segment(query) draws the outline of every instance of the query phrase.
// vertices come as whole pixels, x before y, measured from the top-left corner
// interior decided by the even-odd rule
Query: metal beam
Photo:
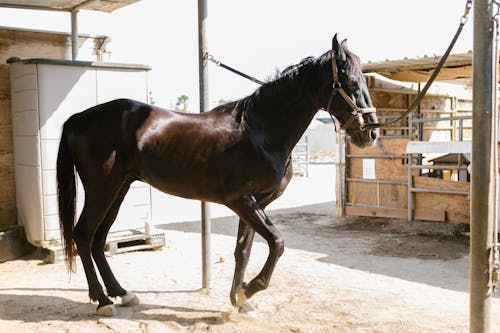
[[[209,104],[208,83],[208,64],[204,56],[204,53],[207,49],[206,35],[207,19],[207,0],[198,0],[198,35],[199,57],[199,85],[200,113],[208,111]],[[211,246],[210,242],[211,232],[210,204],[206,202],[201,202],[201,235],[202,257],[202,288],[206,289],[210,288],[211,272]]]
[[[51,11],[55,11],[66,12],[71,11],[66,8],[46,7],[47,6],[28,5],[18,4],[4,3],[0,2],[0,8],[8,8],[19,9],[32,10]]]
[[[76,5],[74,0],[24,0],[12,1],[0,0],[0,7],[5,8],[9,8],[31,10],[54,11],[70,12],[74,10],[91,10],[105,12],[109,13],[120,8],[130,5],[141,0],[82,0]]]
[[[72,8],[71,11],[77,11],[81,9],[85,9],[84,7],[88,5],[100,1],[98,0],[87,0]]]
[[[474,0],[473,45],[473,106],[472,157],[471,192],[470,277],[470,333],[491,333],[492,280],[492,274],[491,267],[493,243],[493,230],[495,211],[497,204],[495,200],[495,176],[494,149],[497,149],[497,145],[494,141],[495,97],[496,82],[495,75],[495,51],[496,44],[494,38],[496,30],[493,21],[494,0]]]

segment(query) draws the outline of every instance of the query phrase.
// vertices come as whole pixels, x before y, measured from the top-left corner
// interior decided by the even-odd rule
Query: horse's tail
[[[68,147],[68,139],[69,121],[66,121],[63,127],[59,148],[57,160],[57,175],[59,215],[61,234],[67,266],[70,271],[74,271],[74,256],[76,248],[73,239],[73,231],[75,219],[76,193],[74,162]]]

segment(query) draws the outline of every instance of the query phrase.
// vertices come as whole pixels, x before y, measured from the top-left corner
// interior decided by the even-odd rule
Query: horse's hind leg
[[[77,246],[77,250],[82,262],[85,272],[89,288],[89,297],[99,302],[98,309],[98,313],[108,316],[114,315],[116,311],[111,300],[106,296],[98,280],[91,256],[91,251],[95,233],[102,222],[116,194],[116,190],[106,190],[106,186],[91,191],[86,189],[84,207],[73,232],[73,237]]]
[[[139,304],[137,297],[132,293],[127,291],[121,287],[111,270],[104,253],[104,249],[108,233],[117,215],[121,204],[130,187],[131,182],[127,181],[118,192],[103,221],[96,231],[92,247],[92,255],[105,285],[109,297],[121,297],[123,306],[130,306]]]

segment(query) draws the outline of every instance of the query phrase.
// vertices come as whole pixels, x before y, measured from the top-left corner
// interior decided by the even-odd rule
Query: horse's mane
[[[258,88],[255,92],[239,101],[240,106],[245,112],[262,101],[262,96],[276,96],[279,94],[283,94],[283,88],[287,86],[291,87],[301,83],[295,78],[300,77],[307,81],[310,75],[313,75],[317,69],[322,68],[331,61],[332,51],[330,50],[318,57],[309,56],[303,59],[298,63],[287,67],[269,79],[265,84]],[[345,52],[346,56],[345,70],[350,73],[355,73],[355,75],[361,75],[362,71],[362,65],[359,57],[347,49],[347,47],[343,46],[343,51]]]

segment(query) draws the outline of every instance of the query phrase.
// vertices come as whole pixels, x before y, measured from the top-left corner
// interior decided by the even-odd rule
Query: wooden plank
[[[408,143],[408,138],[379,138],[382,149],[377,145],[371,147],[361,148],[357,147],[349,142],[348,147],[348,154],[356,154],[379,155],[383,155],[386,153],[390,155],[400,155],[406,153],[406,147]]]
[[[469,223],[470,217],[470,197],[465,195],[434,193],[414,193],[415,219],[434,221],[444,221],[454,223]],[[470,187],[470,183],[466,182],[459,182],[427,177],[417,177],[413,176],[413,187],[422,188],[444,190],[465,192],[469,192]],[[417,217],[417,211],[419,215]]]
[[[414,218],[415,220],[428,221],[433,221],[442,222],[446,221],[446,215],[444,211],[435,210],[429,209],[424,210],[420,209],[417,209],[414,213]]]
[[[0,153],[0,182],[1,186],[0,197],[0,230],[3,230],[9,227],[17,225],[17,219],[16,198],[14,174],[14,168],[13,153]]]
[[[398,108],[403,109],[407,107],[407,101],[406,94],[396,94],[391,91],[383,91],[376,89],[370,88],[370,95],[372,102],[375,107],[386,108]]]
[[[346,206],[345,209],[346,215],[353,216],[369,216],[378,217],[399,218],[401,219],[406,218],[407,213],[407,209],[393,208],[373,208],[353,206]]]
[[[439,190],[454,190],[462,192],[468,192],[470,189],[470,182],[463,182],[451,181],[435,178],[428,177],[414,176],[413,179],[413,186],[416,188],[441,189]]]
[[[404,159],[375,159],[375,173],[376,179],[384,180],[388,180],[403,181],[407,182],[408,168],[407,164],[403,163]],[[347,178],[363,178],[363,158],[349,158],[348,161]],[[418,176],[418,170],[413,170],[414,174]]]
[[[347,185],[347,197],[349,202],[362,204],[369,205],[376,205],[378,204],[377,184],[371,183],[349,182]]]
[[[407,184],[379,184],[379,203],[381,206],[399,208],[407,208],[408,202],[408,197]]]
[[[414,203],[415,211],[432,212],[440,211],[444,213],[445,217],[444,221],[452,223],[470,223],[470,199],[468,196],[447,194],[429,193],[414,193]]]
[[[390,207],[399,208],[407,208],[407,185],[399,184],[380,184],[374,183],[352,182],[348,182],[347,187],[348,201],[355,204],[369,205]]]

